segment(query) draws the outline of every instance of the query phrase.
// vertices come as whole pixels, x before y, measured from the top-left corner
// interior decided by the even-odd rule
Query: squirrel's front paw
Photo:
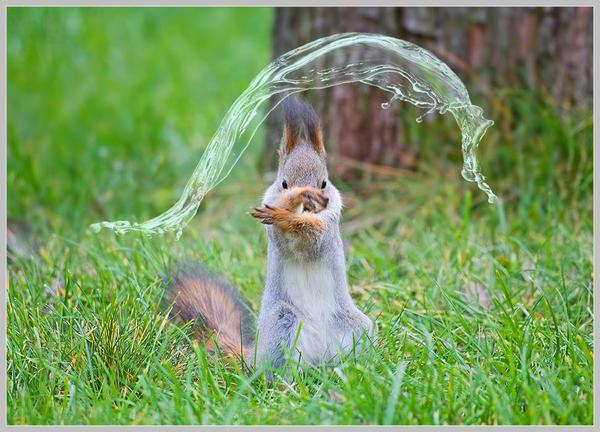
[[[329,199],[319,190],[312,187],[304,187],[291,191],[292,197],[290,201],[291,207],[300,213],[306,212],[317,213],[323,210],[327,206]]]
[[[303,211],[309,211],[307,212],[317,213],[323,210],[327,207],[329,200],[321,191],[311,188],[303,193],[304,198],[302,203],[303,205]]]
[[[273,224],[275,221],[275,216],[278,210],[275,208],[265,204],[265,207],[256,208],[250,215],[260,220],[261,223],[269,225]]]

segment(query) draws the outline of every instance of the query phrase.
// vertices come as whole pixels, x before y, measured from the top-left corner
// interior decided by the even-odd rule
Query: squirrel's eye
[[[322,190],[323,189],[327,186],[327,181],[325,180],[323,180],[321,186]]]
[[[288,188],[288,185],[286,180],[283,180],[282,185],[283,188],[286,189]]]

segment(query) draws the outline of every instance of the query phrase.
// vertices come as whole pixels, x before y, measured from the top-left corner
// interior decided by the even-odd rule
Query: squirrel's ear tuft
[[[305,130],[306,137],[316,152],[325,157],[325,150],[323,142],[323,136],[319,118],[310,103],[299,101],[295,96],[291,95],[283,100],[284,121],[285,121],[281,147],[280,152],[280,157],[285,155],[291,153],[298,143],[300,138],[299,136],[303,125]]]
[[[281,149],[280,150],[280,156],[287,155],[285,154],[290,154],[297,144],[298,142],[298,135],[293,130],[287,122],[284,126]]]
[[[301,126],[301,105],[294,96],[289,96],[283,100],[284,122],[284,128],[281,146],[280,155],[290,154],[298,143]]]
[[[321,155],[325,155],[325,150],[323,141],[323,137],[320,119],[316,113],[311,105],[305,102],[303,105],[303,121],[306,127],[306,131],[309,140],[315,151]]]
[[[313,128],[309,128],[308,131],[310,141],[315,151],[321,155],[325,155],[326,153],[325,148],[323,142],[323,138],[322,129],[319,121]]]

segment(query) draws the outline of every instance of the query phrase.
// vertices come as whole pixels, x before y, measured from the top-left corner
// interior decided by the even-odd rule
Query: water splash
[[[178,201],[166,212],[143,223],[125,221],[103,222],[91,225],[91,229],[97,232],[104,227],[119,233],[138,231],[148,234],[160,234],[174,230],[178,239],[185,226],[195,214],[204,196],[227,177],[251,141],[259,126],[276,106],[260,118],[256,118],[262,106],[274,95],[284,96],[312,89],[321,89],[347,83],[363,83],[380,89],[391,94],[390,101],[381,105],[384,110],[396,101],[405,101],[428,111],[416,119],[420,123],[424,116],[434,112],[442,113],[451,112],[458,124],[462,137],[463,168],[462,175],[467,181],[474,182],[487,195],[489,203],[494,203],[497,199],[481,173],[476,156],[477,145],[487,129],[493,122],[484,118],[482,109],[472,104],[465,86],[452,70],[430,52],[406,41],[376,34],[344,33],[321,38],[284,54],[261,71],[229,109],[206,149]]]

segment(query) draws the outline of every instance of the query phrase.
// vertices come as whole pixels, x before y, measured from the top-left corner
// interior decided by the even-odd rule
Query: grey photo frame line
[[[231,0],[222,5],[216,2],[180,0],[172,4],[154,0],[139,2],[125,2],[105,0],[97,0],[90,4],[71,0],[57,2],[38,0],[23,2],[8,0],[1,9],[2,37],[3,84],[0,90],[3,101],[3,121],[0,126],[4,143],[0,151],[1,164],[0,179],[4,188],[0,205],[3,222],[0,231],[0,237],[6,246],[7,239],[7,149],[8,145],[7,130],[7,11],[9,7],[49,6],[53,7],[66,6],[129,6],[133,7],[162,6],[176,7],[183,6],[303,6],[429,6],[433,7],[454,6],[505,6],[510,7],[539,6],[585,6],[594,8],[594,33],[599,27],[599,19],[594,1],[570,1],[536,2],[494,1],[472,1],[426,0],[399,3],[391,0],[371,2],[352,0],[341,1],[337,0],[322,1],[310,0],[300,2],[286,3],[270,0],[257,1]],[[113,431],[155,429],[180,431],[230,429],[234,426],[131,426],[120,426],[82,425],[74,426],[54,425],[50,426],[18,425],[8,425],[6,405],[7,329],[7,286],[5,282],[5,289],[1,291],[2,318],[1,353],[2,366],[0,370],[1,381],[4,387],[0,397],[0,412],[3,430],[34,430],[41,429],[51,431],[68,430],[100,430]],[[462,430],[467,426],[341,426],[318,426],[321,430],[394,430],[407,429],[432,430],[440,428]],[[563,430],[592,430],[594,426],[550,426],[493,426],[495,430],[543,430],[551,428]],[[235,426],[238,429],[253,431],[292,430],[303,430],[308,426]],[[594,278],[594,350],[597,346],[598,322],[600,303],[597,294],[598,281]],[[598,363],[594,362],[594,425],[597,423],[599,407],[597,396],[599,387]],[[600,153],[596,149],[599,133],[596,127],[594,133],[594,164],[593,173],[594,183],[598,180],[598,167],[600,163]],[[599,255],[600,233],[594,228],[593,264],[596,270],[600,261]],[[5,246],[2,250],[1,278],[8,282],[7,265],[7,250]],[[593,49],[594,61],[594,89],[598,86],[598,49],[596,44]],[[598,121],[598,93],[593,95],[594,122]],[[600,200],[598,190],[594,189],[593,212],[597,212]],[[469,430],[483,430],[490,426],[468,426]]]

